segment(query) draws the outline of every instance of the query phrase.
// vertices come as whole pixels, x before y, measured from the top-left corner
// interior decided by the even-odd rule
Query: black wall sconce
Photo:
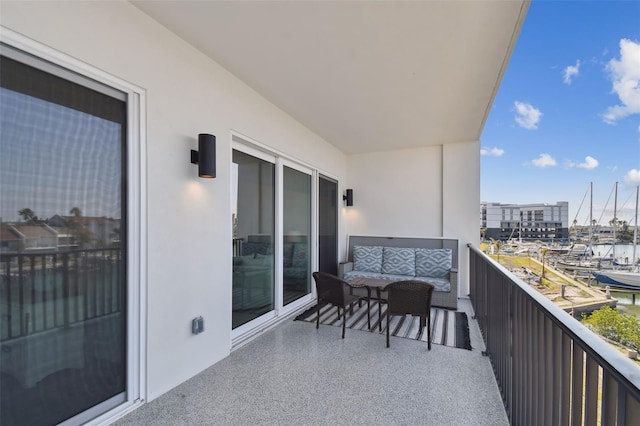
[[[194,150],[191,150],[191,164],[198,164],[198,176],[202,178],[216,178],[216,136],[209,134],[198,134],[198,151]]]
[[[346,195],[343,195],[343,201],[347,202],[346,203],[346,206],[353,206],[353,189],[346,189]]]

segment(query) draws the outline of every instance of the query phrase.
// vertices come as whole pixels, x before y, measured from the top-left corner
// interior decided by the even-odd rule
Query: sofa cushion
[[[431,283],[435,286],[434,291],[441,292],[451,292],[451,284],[449,280],[450,279],[429,277],[408,277],[405,275],[381,274],[369,272],[351,271],[344,274],[343,280],[350,283],[357,278],[362,278],[379,279],[389,281],[389,283],[396,281],[413,280]]]
[[[426,277],[422,277],[416,276],[418,277],[414,277],[414,280],[419,281],[426,282],[434,285],[434,291],[441,292],[451,292],[451,284],[449,279],[442,278]]]
[[[415,249],[411,248],[383,247],[383,253],[382,274],[389,274],[413,276],[415,275]]]
[[[413,279],[413,277],[409,277],[405,275],[399,275],[376,273],[371,272],[355,271],[356,270],[345,273],[342,279],[350,284],[355,278],[366,278],[383,280],[391,282],[404,280]]]
[[[452,267],[452,249],[429,249],[419,248],[415,249],[416,257],[416,276],[440,278],[446,278],[448,275]]]
[[[307,243],[295,243],[294,246],[291,266],[295,268],[304,268],[308,266],[309,260],[308,256]]]
[[[292,265],[294,249],[294,244],[292,243],[284,243],[283,248],[283,266],[286,268],[291,267]]]
[[[382,269],[383,249],[381,246],[354,246],[353,251],[354,270],[359,271],[368,272],[381,273]]]
[[[245,242],[242,246],[242,254],[245,255],[259,254],[266,255],[273,253],[273,248],[271,243],[253,242]]]

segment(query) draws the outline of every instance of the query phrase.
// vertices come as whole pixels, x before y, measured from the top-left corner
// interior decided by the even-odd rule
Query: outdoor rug
[[[471,350],[468,320],[466,313],[432,307],[431,313],[432,343],[447,346]],[[348,311],[346,327],[350,329],[386,334],[386,304],[382,304],[382,331],[379,330],[378,309],[378,302],[371,300],[371,330],[368,329],[367,320],[367,306],[364,300],[360,308],[356,302],[353,307],[353,316]],[[426,343],[428,334],[425,328],[421,334],[419,330],[419,317],[407,316],[390,316],[390,335],[422,341]],[[323,303],[320,310],[320,324],[342,327],[342,318],[338,319],[337,310],[335,306]],[[310,322],[316,324],[316,306],[313,306],[295,318],[295,320]]]

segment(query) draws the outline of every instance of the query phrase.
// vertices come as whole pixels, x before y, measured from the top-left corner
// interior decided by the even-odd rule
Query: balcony
[[[339,329],[325,325],[317,331],[312,324],[288,320],[232,353],[229,357],[157,399],[116,422],[120,425],[145,424],[174,424],[181,421],[205,424],[490,424],[560,424],[632,424],[640,415],[640,368],[558,308],[474,247],[470,247],[471,301],[461,300],[461,309],[477,315],[470,325],[473,350],[469,351],[434,345],[430,353],[421,343],[405,339],[394,339],[390,349],[385,348],[382,335],[351,331],[344,340],[339,338]]]
[[[317,331],[314,324],[289,319],[233,352],[230,356],[174,389],[116,422],[117,425],[140,425],[210,424],[225,425],[245,424],[302,425],[320,424],[377,425],[382,424],[507,425],[508,421],[488,358],[482,355],[482,343],[477,323],[471,320],[472,351],[436,345],[429,352],[423,342],[401,338],[392,338],[390,349],[386,348],[384,334],[348,330],[344,341],[339,327],[323,325]],[[463,300],[463,306],[470,310],[469,300]]]
[[[322,326],[317,331],[313,324],[289,318],[233,352],[226,358],[174,389],[118,420],[115,424],[283,424],[546,424],[629,424],[640,415],[640,368],[476,248],[470,246],[471,299],[461,299],[459,307],[469,315],[472,351],[436,345],[428,352],[425,343],[395,337],[386,349],[384,335],[351,330],[341,340],[339,327]],[[43,339],[59,330],[72,330],[75,323],[101,324],[118,312],[118,296],[101,282],[102,292],[85,293],[81,304],[76,297],[57,307],[51,323],[26,316],[26,322],[4,322],[3,345],[17,350],[22,339]],[[24,285],[17,287],[25,271],[39,271],[48,276],[56,270],[61,277],[74,276],[80,268],[110,265],[121,255],[116,248],[45,254],[6,256],[3,300],[13,300],[11,311],[21,312],[20,301],[31,304]],[[60,294],[67,294],[71,279],[59,280]],[[43,313],[56,306],[54,299],[40,302]],[[90,336],[105,336],[91,329]],[[62,357],[60,362],[68,363],[72,360]],[[81,295],[79,287],[73,294]]]

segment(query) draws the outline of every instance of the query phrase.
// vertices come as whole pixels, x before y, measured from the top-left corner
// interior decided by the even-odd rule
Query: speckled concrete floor
[[[174,389],[117,421],[116,425],[430,425],[509,425],[488,359],[481,355],[482,344],[475,321],[470,321],[473,351],[435,345],[430,352],[424,343],[402,338],[392,338],[391,347],[386,349],[384,335],[348,330],[345,340],[340,338],[340,327],[322,326],[317,331],[313,324],[289,319],[234,352],[230,356]],[[465,310],[469,310],[468,300],[461,303]]]

